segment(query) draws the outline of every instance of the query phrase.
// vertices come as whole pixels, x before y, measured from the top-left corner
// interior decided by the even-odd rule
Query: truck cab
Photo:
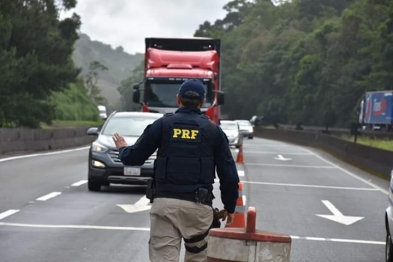
[[[220,114],[220,110],[219,106],[224,103],[224,94],[220,90],[220,40],[207,38],[178,39],[158,38],[145,38],[146,47],[145,54],[145,69],[144,78],[141,83],[134,85],[133,102],[141,104],[141,110],[145,112],[163,113],[174,112],[178,107],[176,101],[176,95],[181,84],[188,79],[198,79],[204,84],[206,96],[205,103],[201,109],[201,111],[209,116],[214,122],[218,123]]]

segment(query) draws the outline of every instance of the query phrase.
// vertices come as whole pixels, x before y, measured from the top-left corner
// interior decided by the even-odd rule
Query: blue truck
[[[366,92],[361,102],[360,106],[359,123],[366,129],[370,130],[393,131],[393,89],[388,91],[380,91]]]

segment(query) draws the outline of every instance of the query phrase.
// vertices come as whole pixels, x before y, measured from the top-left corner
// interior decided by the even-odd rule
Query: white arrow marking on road
[[[284,161],[293,160],[290,158],[286,158],[281,155],[278,155],[278,157],[274,159]]]
[[[317,216],[331,220],[348,226],[364,218],[364,217],[345,216],[330,202],[326,200],[322,200],[323,204],[334,214],[332,215],[323,215],[317,214]]]
[[[117,206],[121,207],[122,209],[128,213],[133,213],[145,211],[151,209],[150,200],[145,197],[147,196],[144,196],[134,204],[132,205],[122,205],[118,204]]]

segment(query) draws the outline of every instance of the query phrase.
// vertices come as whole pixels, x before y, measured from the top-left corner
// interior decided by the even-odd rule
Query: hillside
[[[75,49],[73,53],[73,59],[77,67],[82,68],[82,76],[87,75],[89,64],[93,61],[97,61],[106,66],[109,70],[99,74],[99,80],[98,85],[101,90],[101,95],[107,99],[109,108],[116,108],[120,101],[120,95],[117,89],[121,82],[123,80],[127,79],[131,75],[134,68],[139,65],[143,58],[143,54],[137,53],[132,55],[125,52],[122,47],[118,47],[114,50],[111,46],[98,41],[92,41],[87,35],[82,33],[78,36],[80,37],[75,44]]]

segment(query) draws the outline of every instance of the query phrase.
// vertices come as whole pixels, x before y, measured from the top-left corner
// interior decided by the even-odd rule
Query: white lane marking
[[[1,220],[18,212],[19,212],[19,210],[15,210],[11,209],[11,210],[6,211],[2,213],[0,213],[0,220]]]
[[[104,230],[127,231],[143,231],[147,232],[150,231],[150,228],[136,227],[126,227],[104,226],[82,225],[54,225],[32,224],[10,223],[0,222],[0,226],[26,227],[29,228],[49,228],[58,229],[56,228],[65,229],[89,229]],[[294,236],[290,236],[292,239],[299,240],[320,241],[333,242],[349,243],[368,244],[385,245],[385,242],[374,241],[360,240],[347,239],[327,238],[306,237]]]
[[[238,170],[238,175],[239,177],[244,176],[245,176],[245,172],[242,170]]]
[[[282,156],[284,155],[279,154],[277,158],[274,159],[282,161],[288,161],[293,159],[290,158],[286,158]]]
[[[317,214],[315,215],[335,222],[343,224],[348,226],[353,224],[363,219],[365,217],[345,216],[329,201],[327,200],[322,200],[322,202],[329,210],[333,215],[327,215]]]
[[[109,230],[113,230],[134,231],[150,231],[150,229],[148,228],[136,227],[123,227],[107,226],[103,226],[83,225],[52,225],[34,224],[30,224],[12,223],[8,223],[0,222],[0,226],[9,226],[20,227],[41,228],[58,228],[79,229],[90,229]]]
[[[36,199],[38,201],[45,201],[49,199],[53,198],[61,194],[61,192],[53,192],[51,193]]]
[[[332,189],[349,190],[368,191],[379,191],[378,189],[372,188],[365,188],[347,187],[329,186],[311,185],[301,184],[297,184],[277,183],[265,182],[247,181],[242,181],[242,183],[247,184],[252,184],[269,185],[280,186],[299,187],[319,188]]]
[[[347,243],[366,244],[381,245],[385,245],[385,242],[379,241],[374,241],[360,240],[346,239],[328,238],[310,237],[291,236],[290,236],[292,239],[297,240],[303,240],[316,241],[335,242]]]
[[[78,182],[72,184],[71,186],[75,187],[80,186],[88,182],[86,181],[88,180],[82,180]]]
[[[51,152],[45,153],[41,153],[25,155],[10,157],[0,159],[0,163],[3,162],[14,160],[22,159],[27,158],[37,157],[42,156],[54,155],[66,153],[79,151],[87,149],[91,148],[89,147],[91,146],[88,146],[84,147],[66,150]]]
[[[315,153],[307,149],[304,150],[306,150],[317,157],[318,158],[336,168],[340,170],[346,174],[362,182],[363,182],[372,187],[375,188],[380,191],[386,195],[390,194],[388,192],[388,191],[376,185],[371,182],[366,180],[339,166],[329,161]]]
[[[246,165],[257,166],[263,166],[280,167],[286,167],[303,168],[311,168],[330,169],[334,169],[337,167],[331,166],[316,166],[298,165],[292,165],[274,164],[270,164],[252,163],[245,163]]]
[[[276,152],[260,151],[248,151],[244,150],[243,153],[264,154],[271,154],[275,155],[279,154],[286,155],[313,155],[309,153],[299,153],[291,152],[293,153],[287,152]]]
[[[128,205],[122,204],[117,204],[117,206],[118,206],[128,213],[133,213],[145,211],[151,209],[150,201],[146,196],[142,196],[135,204]]]

